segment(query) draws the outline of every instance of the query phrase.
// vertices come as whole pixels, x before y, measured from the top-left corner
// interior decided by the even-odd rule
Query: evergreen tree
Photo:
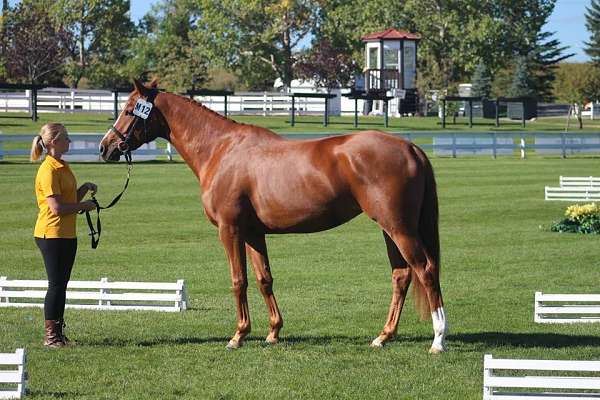
[[[519,57],[516,61],[512,84],[508,94],[509,97],[535,97],[537,94],[534,85],[535,85],[531,77],[529,64],[526,57]]]
[[[475,70],[472,79],[471,84],[472,82],[471,95],[473,96],[486,98],[490,97],[492,86],[492,77],[489,70],[483,61],[480,61]]]
[[[591,34],[590,41],[585,43],[584,51],[591,59],[594,64],[600,65],[600,0],[591,0],[590,7],[586,7],[586,12],[585,16],[586,20],[586,28]]]

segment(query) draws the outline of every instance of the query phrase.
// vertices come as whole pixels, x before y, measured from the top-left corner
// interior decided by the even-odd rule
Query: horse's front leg
[[[237,310],[237,329],[235,334],[229,342],[227,346],[228,349],[235,349],[241,346],[244,337],[250,333],[251,327],[247,297],[247,288],[248,284],[247,279],[245,246],[244,241],[241,237],[239,227],[234,225],[219,224],[219,236],[224,247],[229,261],[233,292],[235,298]]]
[[[279,333],[283,325],[283,320],[281,316],[273,290],[273,279],[270,270],[266,244],[264,235],[252,235],[246,238],[246,248],[251,260],[256,277],[257,283],[267,306],[269,317],[270,330],[266,339],[266,343],[273,344],[278,343]]]

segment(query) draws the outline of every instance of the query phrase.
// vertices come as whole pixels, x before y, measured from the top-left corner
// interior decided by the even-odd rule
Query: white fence
[[[587,176],[585,177],[574,177],[560,176],[559,183],[560,187],[600,187],[600,177]]]
[[[115,94],[109,91],[97,90],[78,90],[54,88],[48,88],[37,91],[37,98],[38,112],[114,112]],[[291,113],[292,97],[284,93],[276,92],[240,92],[227,97],[227,106],[228,114],[251,115],[287,115]],[[16,92],[6,92],[0,91],[0,112],[31,112],[31,92],[28,90]],[[295,107],[297,115],[323,114],[325,108],[323,99],[313,98],[296,98]],[[329,115],[341,115],[343,106],[346,114],[354,113],[354,101],[341,96],[341,90],[332,92],[338,96],[329,100]],[[223,113],[225,109],[225,98],[221,96],[195,96],[194,98],[212,110]],[[117,100],[118,110],[122,109],[128,97],[129,93],[119,93]],[[316,92],[313,90],[299,90],[299,92]],[[362,100],[358,109],[362,111]]]
[[[535,299],[534,322],[539,323],[587,323],[600,322],[600,295],[590,294],[544,294],[541,292],[535,292]]]
[[[539,400],[547,399],[560,400],[572,399],[589,400],[600,398],[600,361],[545,360],[503,359],[495,359],[490,355],[484,355],[483,389],[483,400],[516,400],[520,399]],[[529,375],[530,371],[545,371],[538,376],[524,376],[525,372]]]
[[[179,280],[175,283],[145,282],[109,282],[107,278],[103,278],[99,281],[69,281],[66,296],[67,301],[66,308],[102,310],[140,310],[178,312],[187,309],[187,291],[183,280]],[[47,292],[48,281],[42,280],[9,280],[5,277],[0,277],[0,307],[44,307],[43,300]],[[31,299],[40,299],[43,301],[37,301]]]
[[[70,133],[69,135],[72,141],[69,152],[62,157],[68,161],[101,161],[99,150],[99,144],[105,134],[96,134]],[[4,135],[0,134],[0,160],[2,160],[7,156],[28,156],[30,152],[29,147],[35,135]],[[135,150],[134,157],[136,161],[143,160],[154,160],[161,157],[171,160],[177,153],[172,145],[161,138],[156,141],[142,145],[139,149]]]
[[[26,361],[25,350],[21,348],[15,351],[15,353],[0,353],[0,382],[0,399],[18,399],[25,395],[26,389],[26,372],[25,367]]]
[[[587,177],[568,177],[560,176],[559,183],[560,187],[545,187],[545,200],[564,201],[589,201],[600,200],[600,178],[596,178],[591,176]]]
[[[557,140],[553,139],[551,143],[538,139],[538,135],[544,138],[549,134],[532,132],[520,133],[472,132],[459,132],[444,134],[437,132],[409,132],[391,133],[414,142],[427,151],[432,151],[434,155],[454,157],[487,155],[495,158],[499,156],[519,156],[525,159],[528,154],[557,155],[564,157],[568,155],[590,154],[595,155],[600,154],[600,147],[589,143],[590,138],[597,138],[600,144],[600,134],[579,135],[568,134],[570,140],[560,139],[565,133],[555,134]],[[70,151],[64,156],[67,161],[99,161],[98,145],[104,134],[89,134],[73,133],[69,135],[73,141]],[[0,161],[7,156],[29,156],[29,147],[34,135],[6,135],[0,134]],[[135,160],[156,159],[162,157],[172,159],[177,153],[174,147],[162,139],[143,146],[133,152]],[[301,134],[281,134],[288,139],[310,139],[338,135],[331,133],[305,133]]]

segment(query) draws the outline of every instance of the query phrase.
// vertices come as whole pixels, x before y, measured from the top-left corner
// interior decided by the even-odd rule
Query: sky
[[[554,11],[545,27],[545,31],[556,32],[554,38],[559,39],[563,46],[569,46],[566,53],[575,53],[575,55],[566,61],[581,62],[589,61],[589,57],[583,52],[584,43],[582,42],[589,40],[590,35],[585,26],[585,18],[586,8],[591,2],[591,0],[557,0]],[[159,0],[131,0],[131,13],[132,19],[136,22],[151,9],[152,4],[157,3]]]

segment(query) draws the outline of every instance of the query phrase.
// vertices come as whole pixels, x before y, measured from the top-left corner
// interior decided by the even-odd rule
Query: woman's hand
[[[96,194],[97,190],[97,185],[93,184],[95,183],[87,182],[86,182],[82,185],[89,191],[90,191],[92,196],[93,196]]]
[[[82,211],[91,211],[95,209],[96,209],[96,203],[93,201],[90,200],[80,203]]]

